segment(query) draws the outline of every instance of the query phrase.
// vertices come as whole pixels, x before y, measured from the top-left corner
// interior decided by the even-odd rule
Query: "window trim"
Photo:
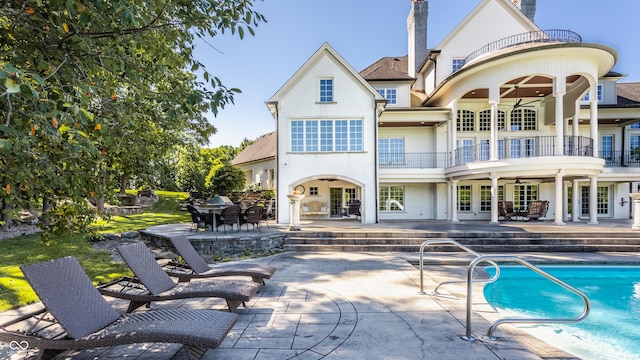
[[[328,104],[335,103],[335,85],[333,77],[320,77],[318,81],[318,104]],[[323,82],[330,82],[330,89],[323,89],[323,86],[328,86],[327,84],[323,84]],[[324,93],[329,92],[329,95]],[[330,98],[327,96],[330,95]]]
[[[381,96],[387,100],[387,104],[390,105],[396,105],[398,104],[397,97],[398,92],[397,88],[378,88],[377,91]],[[392,91],[393,94],[393,98],[389,97],[389,96]]]
[[[294,153],[359,153],[364,152],[364,119],[291,119],[289,126],[289,152]],[[341,150],[336,150],[339,146]]]

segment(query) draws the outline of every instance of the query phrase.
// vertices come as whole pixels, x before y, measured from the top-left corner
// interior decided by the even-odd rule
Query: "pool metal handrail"
[[[452,239],[438,239],[436,240],[426,240],[421,246],[419,254],[420,285],[420,294],[426,294],[424,291],[424,250],[428,245],[437,244],[447,244],[455,246],[477,257],[481,257],[483,255],[467,247]],[[500,269],[497,263],[488,261],[491,265],[495,267],[496,271],[495,275],[488,279],[474,280],[477,282],[481,282],[490,283],[495,281],[500,275]],[[463,283],[467,280],[459,280],[457,281],[444,281],[437,284],[433,291],[434,293],[438,293],[439,287],[446,284]]]
[[[585,319],[589,313],[591,306],[588,297],[581,291],[557,278],[534,265],[517,256],[504,255],[506,256],[487,255],[485,256],[479,256],[470,263],[467,272],[467,293],[466,316],[466,335],[463,339],[470,341],[476,340],[471,336],[472,330],[471,310],[472,302],[472,287],[473,281],[472,276],[476,266],[480,263],[485,262],[494,263],[492,262],[507,261],[516,262],[527,267],[542,276],[550,280],[581,297],[584,303],[584,309],[581,315],[575,318],[504,318],[496,321],[489,327],[486,337],[493,340],[493,331],[500,325],[506,323],[526,323],[530,324],[545,323],[576,323]]]

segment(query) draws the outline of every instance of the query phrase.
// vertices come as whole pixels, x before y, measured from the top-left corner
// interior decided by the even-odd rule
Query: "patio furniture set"
[[[253,205],[243,209],[243,208],[237,205],[203,205],[198,207],[191,205],[187,205],[187,209],[190,213],[192,220],[192,226],[190,231],[196,231],[201,228],[207,229],[210,225],[212,232],[215,228],[216,232],[221,225],[225,233],[228,225],[233,230],[235,225],[240,232],[242,226],[246,224],[248,229],[250,223],[253,230],[260,230],[260,223],[264,221],[269,228],[268,221],[271,215],[272,209],[271,202],[263,205]]]
[[[44,306],[40,309],[19,316],[0,325],[0,342],[26,344],[31,348],[39,348],[39,359],[51,359],[66,350],[85,349],[137,343],[158,342],[184,344],[189,359],[200,359],[208,349],[219,347],[237,320],[237,314],[233,313],[240,305],[252,298],[264,282],[274,274],[277,269],[267,265],[207,265],[184,236],[171,239],[175,250],[186,263],[164,269],[156,260],[150,250],[141,242],[119,246],[118,251],[135,276],[95,288],[75,257],[70,256],[45,262],[20,266],[22,272]],[[205,297],[224,298],[227,302],[229,312],[214,310],[174,308],[133,312],[139,307],[155,301]],[[130,304],[125,314],[118,313],[102,295],[128,300]],[[217,279],[226,276],[250,276],[254,281],[229,280]],[[170,275],[179,278],[177,284]],[[190,279],[201,279],[191,283]]]
[[[498,201],[498,213],[505,221],[516,220],[519,218],[524,221],[539,221],[540,219],[545,217],[548,210],[549,202],[546,200],[534,200],[529,202],[526,210],[514,209],[513,201]]]

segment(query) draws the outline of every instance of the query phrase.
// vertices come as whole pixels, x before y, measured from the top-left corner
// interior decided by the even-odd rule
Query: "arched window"
[[[475,131],[475,112],[468,110],[458,110],[457,123],[457,131]]]
[[[479,131],[491,131],[490,123],[491,125],[491,109],[480,111],[479,116]],[[505,131],[505,112],[498,109],[497,116],[497,122],[498,130]]]
[[[518,108],[511,111],[510,128],[511,131],[537,130],[537,112],[533,110],[527,109]]]

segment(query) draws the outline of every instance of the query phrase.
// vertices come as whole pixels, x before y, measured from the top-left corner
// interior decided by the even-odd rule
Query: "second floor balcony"
[[[460,147],[451,153],[445,152],[411,152],[379,154],[379,168],[384,169],[422,169],[445,168],[456,166],[462,166],[468,163],[476,162],[489,161],[490,157],[489,141],[483,141],[478,144]],[[503,160],[550,156],[556,156],[556,136],[540,136],[538,137],[530,137],[499,140],[497,158]],[[606,167],[640,167],[640,149],[624,151],[600,151],[598,157],[604,159]],[[564,140],[563,149],[560,156],[570,156],[593,157],[593,139],[585,137],[565,136]]]

